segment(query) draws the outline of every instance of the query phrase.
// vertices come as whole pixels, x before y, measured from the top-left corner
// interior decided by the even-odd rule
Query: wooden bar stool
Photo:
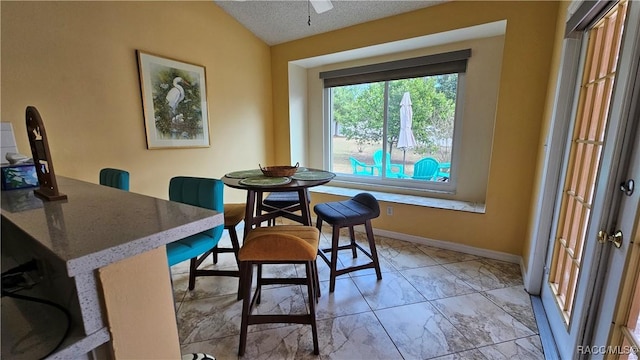
[[[317,229],[321,230],[323,221],[333,226],[332,235],[332,244],[330,248],[320,249],[317,254],[330,266],[330,292],[333,292],[335,288],[335,277],[349,272],[370,268],[375,268],[378,281],[382,279],[376,247],[371,224],[371,219],[377,218],[380,214],[379,205],[375,197],[368,193],[361,193],[350,199],[345,201],[318,204],[314,207],[314,211],[317,215]],[[337,269],[338,255],[338,250],[352,250],[353,259],[357,257],[357,248],[372,260],[370,263]],[[354,226],[364,224],[370,251],[367,251],[355,242]],[[348,227],[351,241],[350,244],[339,246],[340,229],[344,227]],[[324,253],[331,252],[330,260]]]
[[[319,294],[319,283],[315,261],[318,252],[319,232],[316,228],[310,226],[296,225],[284,225],[271,227],[262,227],[251,230],[248,234],[239,253],[243,304],[239,348],[238,355],[243,357],[246,346],[248,325],[271,323],[286,323],[309,324],[312,328],[314,354],[319,355],[315,307]],[[252,309],[260,302],[261,286],[274,284],[306,285],[308,290],[309,314],[252,314]],[[263,278],[261,268],[262,264],[305,264],[306,277],[293,278]],[[251,293],[253,270],[253,264],[258,266],[257,287],[252,297]]]
[[[271,192],[262,202],[258,204],[259,208],[258,213],[261,214],[265,211],[271,212],[272,211],[281,210],[284,214],[302,210],[302,206],[301,206],[298,193],[295,191],[288,191],[286,192]],[[274,226],[276,218],[268,220],[268,226]],[[308,200],[308,204],[310,201],[310,193],[307,187],[305,190]]]
[[[224,248],[217,245],[212,250],[213,261],[215,265],[218,261],[218,254],[223,253],[234,253],[238,267],[239,265],[238,256],[239,248],[240,250],[238,235],[237,236],[236,226],[244,219],[246,204],[242,203],[235,203],[231,204],[224,204],[224,229],[228,231],[232,246],[231,248]]]

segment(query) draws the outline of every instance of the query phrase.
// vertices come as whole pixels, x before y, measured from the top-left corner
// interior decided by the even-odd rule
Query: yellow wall
[[[273,146],[270,64],[270,48],[211,2],[1,2],[0,4],[2,61],[1,86],[1,120],[13,123],[19,151],[30,156],[25,124],[25,107],[35,105],[43,117],[57,174],[98,183],[99,168],[115,166],[131,172],[131,191],[162,198],[167,198],[169,178],[178,175],[221,177],[227,172],[270,162]],[[211,148],[147,150],[135,49],[205,66],[209,107]],[[152,252],[139,256],[148,273],[163,268],[165,281],[156,282],[159,287],[145,288],[148,296],[137,296],[131,291],[140,288],[140,281],[122,266],[104,269],[101,275],[113,339],[112,348],[117,358],[140,358],[141,349],[156,358],[178,358],[180,352],[164,251],[159,261],[149,261]],[[132,298],[140,306],[149,296],[161,301],[152,302],[154,316],[143,319],[143,326],[163,325],[148,331],[123,326],[132,315]],[[227,189],[226,201],[242,201],[245,193]],[[113,291],[114,282],[120,291]]]
[[[97,183],[99,168],[112,167],[127,169],[131,174],[131,191],[166,199],[169,179],[177,175],[220,177],[227,172],[269,163],[273,157],[273,143],[270,56],[270,48],[211,2],[11,2],[1,1],[2,56],[1,121],[12,121],[20,153],[30,154],[25,126],[25,108],[29,105],[36,106],[44,121],[57,174]],[[173,149],[147,150],[135,49],[204,66],[206,70],[211,147],[198,149]],[[246,196],[242,192],[226,189],[227,200],[240,201]]]
[[[519,255],[523,255],[530,218],[541,132],[545,122],[545,111],[558,14],[558,2],[456,1],[276,46],[270,48],[210,2],[4,2],[0,2],[2,21],[2,120],[14,123],[20,152],[29,153],[24,124],[24,109],[29,105],[36,106],[44,118],[57,174],[96,182],[99,169],[106,166],[128,169],[131,173],[131,191],[166,198],[168,179],[174,175],[220,176],[229,171],[265,164],[288,163],[290,159],[288,65],[290,61],[506,19],[507,23],[486,202],[486,215],[394,204],[394,217],[381,217],[374,223],[377,228]],[[146,150],[146,146],[135,49],[206,66],[211,139],[212,147],[203,149]],[[227,189],[227,201],[241,201],[245,194]],[[332,196],[314,196],[314,202],[338,199]]]
[[[486,202],[486,214],[479,214],[395,204],[393,217],[382,216],[373,223],[376,228],[422,237],[448,241],[522,256],[526,239],[541,130],[543,123],[548,80],[553,52],[558,8],[558,2],[456,1],[279,45],[272,47],[272,68],[275,141],[279,146],[274,150],[278,163],[288,163],[290,150],[287,145],[289,135],[287,74],[289,61],[297,60],[331,53],[425,35],[507,19],[502,67]],[[313,198],[314,203],[338,199],[337,197],[319,194]],[[461,156],[474,156],[468,153]]]

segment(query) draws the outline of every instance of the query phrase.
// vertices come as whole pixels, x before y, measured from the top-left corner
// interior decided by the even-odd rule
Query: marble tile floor
[[[322,294],[317,309],[320,356],[313,356],[310,325],[270,324],[250,326],[244,359],[429,359],[446,360],[469,359],[545,359],[529,295],[525,291],[518,265],[408,242],[375,236],[384,279],[377,281],[374,270],[369,269],[338,276],[334,293],[328,293],[329,268],[320,258],[318,263]],[[194,291],[187,291],[188,262],[171,267],[182,353],[203,352],[211,354],[220,360],[237,359],[241,310],[241,301],[236,301],[237,279],[225,277],[198,277]],[[268,313],[304,313],[306,309],[306,289],[302,286],[263,287],[262,302],[256,311]],[[264,269],[265,274],[294,275],[303,269],[292,266],[271,266]],[[236,268],[233,254],[222,254],[216,268]],[[367,259],[362,255],[353,260],[348,250],[340,255],[341,264],[352,264]],[[321,246],[327,248],[331,234],[327,227],[321,234]],[[229,241],[226,232],[220,246],[225,246]],[[358,241],[362,241],[363,233],[358,233]]]

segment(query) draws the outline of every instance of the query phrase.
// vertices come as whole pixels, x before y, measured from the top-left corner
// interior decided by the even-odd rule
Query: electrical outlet
[[[387,206],[387,211],[386,211],[388,216],[392,216],[393,214],[393,207],[391,206]]]

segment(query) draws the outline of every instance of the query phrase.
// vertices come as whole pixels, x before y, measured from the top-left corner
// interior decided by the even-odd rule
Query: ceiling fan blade
[[[323,13],[332,9],[334,7],[333,6],[330,0],[310,0],[311,3],[315,11],[319,14]]]

